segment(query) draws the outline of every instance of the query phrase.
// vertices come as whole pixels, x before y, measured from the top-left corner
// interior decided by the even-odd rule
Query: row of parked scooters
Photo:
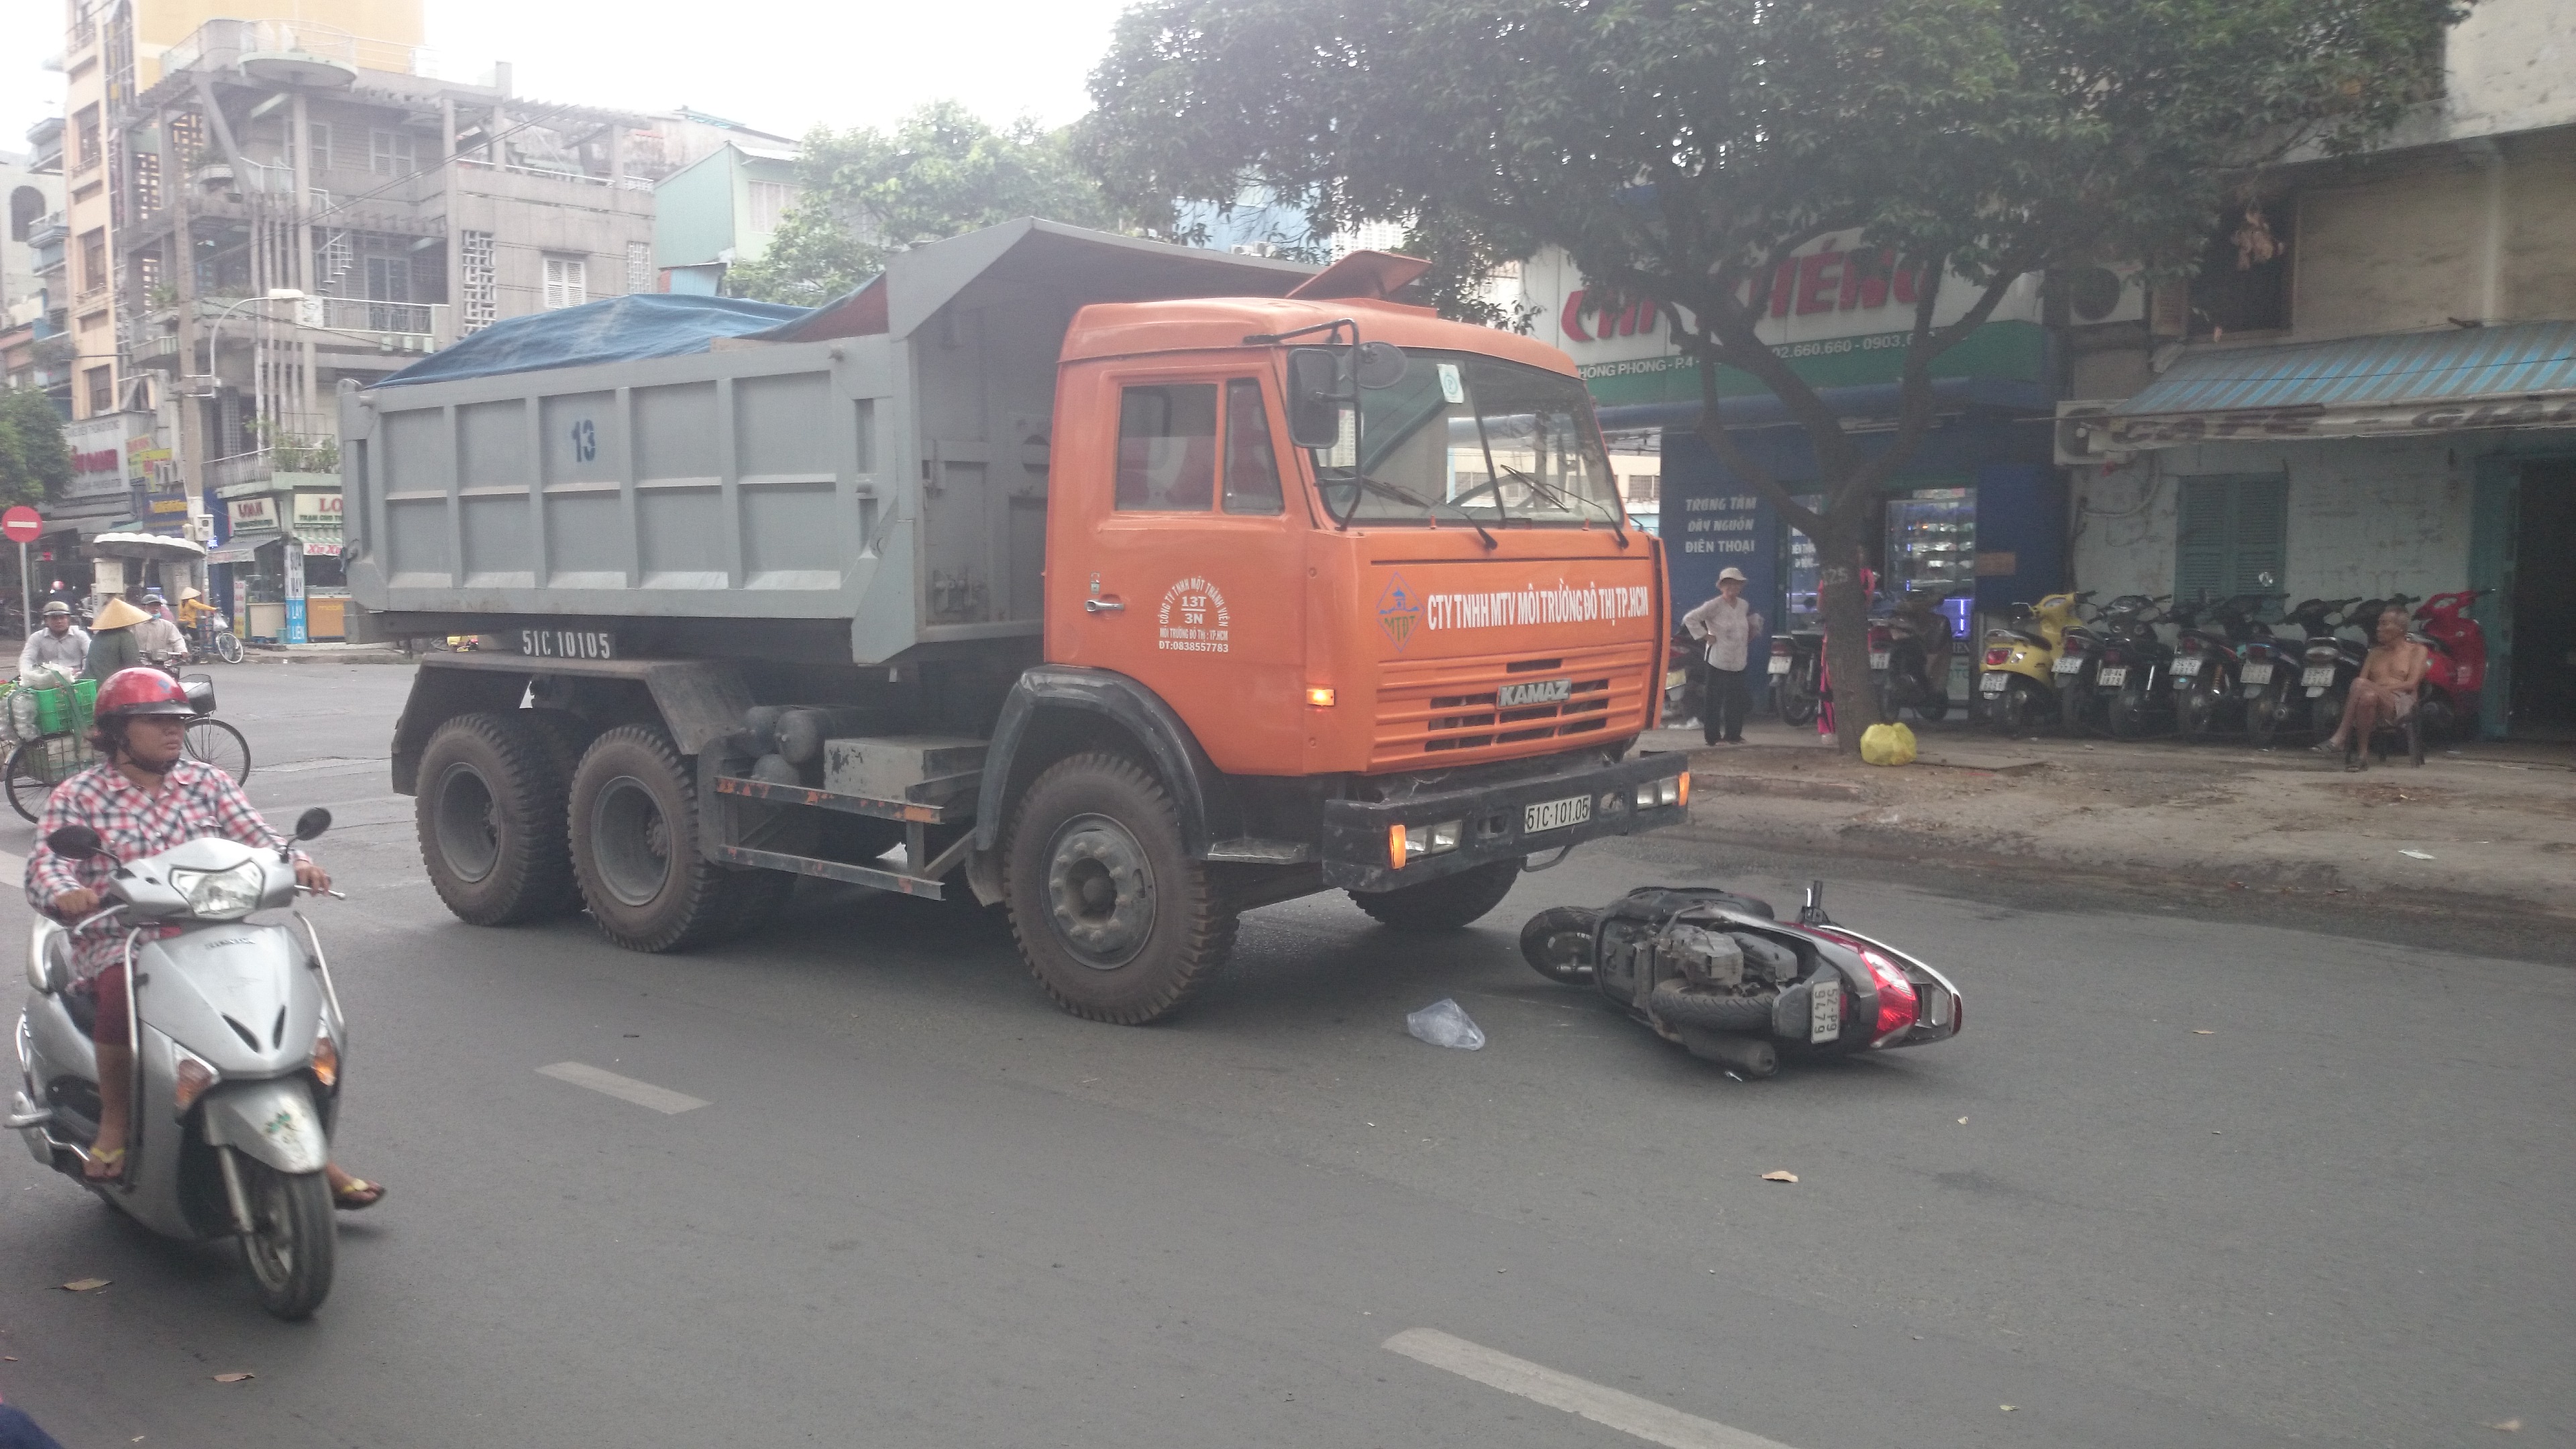
[[[2336,728],[2386,608],[2407,612],[2411,636],[2431,656],[2408,741],[2419,755],[2425,741],[2474,736],[2486,665],[2484,629],[2467,611],[2488,590],[2464,590],[2414,602],[2401,597],[2303,601],[2272,620],[2261,618],[2289,596],[2269,593],[2179,604],[2170,596],[2124,595],[2095,606],[2091,592],[2052,595],[2015,609],[2005,625],[1988,630],[1968,711],[2004,735],[2027,736],[2045,731],[2131,738],[2171,735],[2198,740],[2242,733],[2257,748],[2328,737]],[[1954,633],[1937,597],[1906,595],[1885,599],[1873,615],[1869,642],[1873,701],[1880,719],[1942,720],[1954,703],[1947,692]],[[1823,634],[1815,628],[1774,635],[1768,665],[1770,706],[1787,724],[1813,723],[1823,698]]]

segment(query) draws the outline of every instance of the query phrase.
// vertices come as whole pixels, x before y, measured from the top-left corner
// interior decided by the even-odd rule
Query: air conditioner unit
[[[2057,403],[2053,434],[2053,459],[2058,466],[2089,466],[2126,461],[2129,451],[2111,448],[2107,419],[2122,400],[2063,400]]]
[[[186,522],[185,537],[192,541],[203,543],[212,543],[214,519],[208,515],[198,515],[189,518]]]

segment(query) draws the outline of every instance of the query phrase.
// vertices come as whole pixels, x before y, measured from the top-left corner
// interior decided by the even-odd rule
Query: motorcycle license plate
[[[2196,656],[2183,656],[2175,659],[2172,665],[2172,673],[2179,679],[2194,678],[2201,670],[2204,660]]]
[[[2274,665],[2268,662],[2249,662],[2242,666],[2240,673],[2240,682],[2249,686],[2267,686],[2270,680]]]
[[[1819,981],[1811,988],[1810,1017],[1810,1043],[1822,1043],[1837,1040],[1840,1034],[1842,983],[1838,981]]]
[[[1980,693],[1987,695],[2001,695],[2005,690],[2010,676],[2001,672],[1988,672],[1982,675],[1980,683]]]
[[[1773,676],[1785,676],[1790,672],[1792,665],[1792,659],[1774,656],[1768,661],[1768,673]]]
[[[2058,674],[2078,674],[2083,668],[2084,660],[2080,655],[2057,658],[2052,665],[2053,671]]]
[[[2097,684],[2104,688],[2116,688],[2124,685],[2128,671],[2127,666],[2113,666],[2100,669],[2097,675]]]
[[[1890,651],[1872,651],[1869,656],[1870,668],[1878,670],[1887,669],[1890,665]]]
[[[2303,686],[2312,689],[2322,688],[2331,685],[2336,671],[2333,665],[2308,667],[2303,673],[2301,682]]]
[[[1592,796],[1586,795],[1528,805],[1524,813],[1524,834],[1536,834],[1588,822],[1592,812]]]

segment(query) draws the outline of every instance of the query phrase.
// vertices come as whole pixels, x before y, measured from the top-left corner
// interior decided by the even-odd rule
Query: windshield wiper
[[[1364,491],[1422,508],[1428,514],[1442,508],[1449,508],[1476,530],[1489,550],[1498,548],[1498,542],[1474,516],[1451,501],[1427,499],[1404,487],[1368,477],[1355,471],[1346,477],[1325,485],[1351,484],[1355,487],[1351,505],[1336,520],[1345,527],[1356,510],[1360,491]]]
[[[1574,512],[1576,504],[1587,504],[1605,512],[1624,549],[1628,544],[1621,512],[1579,493],[1574,493],[1515,466],[1500,465],[1501,471],[1548,499],[1553,505]]]

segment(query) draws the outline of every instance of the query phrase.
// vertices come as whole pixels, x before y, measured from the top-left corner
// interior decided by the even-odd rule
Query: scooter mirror
[[[308,841],[316,838],[327,831],[333,822],[332,814],[326,807],[312,807],[298,817],[294,830],[294,838],[299,841]]]
[[[104,850],[103,842],[97,831],[90,826],[74,824],[60,827],[47,837],[47,844],[56,854],[73,858],[85,858],[102,854]]]

